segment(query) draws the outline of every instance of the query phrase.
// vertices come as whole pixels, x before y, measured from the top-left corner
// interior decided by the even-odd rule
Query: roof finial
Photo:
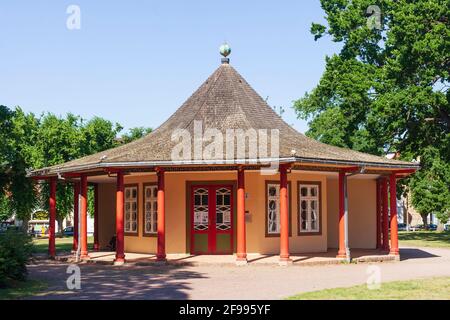
[[[229,58],[226,57],[231,53],[231,49],[229,45],[225,42],[225,43],[221,45],[219,49],[220,50],[220,54],[224,57],[221,60],[222,64],[228,64],[229,62]]]

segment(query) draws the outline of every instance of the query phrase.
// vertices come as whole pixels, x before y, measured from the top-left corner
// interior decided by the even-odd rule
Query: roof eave
[[[274,162],[283,163],[310,163],[342,166],[346,165],[350,166],[373,167],[391,169],[412,169],[416,170],[420,169],[420,163],[414,163],[409,164],[401,163],[394,163],[372,162],[354,161],[312,158],[298,157],[288,157],[286,158],[243,159],[221,160],[209,160],[165,161],[149,161],[127,162],[103,162],[74,166],[58,169],[54,169],[46,168],[33,171],[26,176],[32,178],[56,176],[60,174],[99,169],[118,168],[141,168],[146,167],[169,166],[204,165],[242,165],[246,164],[253,165],[257,164],[264,165],[268,165]]]

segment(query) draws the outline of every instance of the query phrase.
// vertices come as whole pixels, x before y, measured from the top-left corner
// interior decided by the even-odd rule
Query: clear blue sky
[[[157,127],[175,111],[220,64],[219,47],[225,39],[232,47],[231,63],[264,98],[269,96],[269,105],[283,106],[286,110],[284,119],[302,133],[307,129],[306,123],[297,119],[292,109],[293,101],[315,86],[324,70],[324,56],[336,53],[339,47],[328,38],[315,42],[309,31],[311,22],[324,22],[324,15],[318,0],[268,1],[258,0],[234,1],[80,1],[27,1],[16,0],[0,2],[0,104],[12,107],[19,105],[25,110],[37,114],[47,111],[62,115],[70,112],[88,119],[96,115],[121,124],[126,128],[141,126]],[[81,29],[71,31],[66,28],[67,6],[77,4],[81,10]]]

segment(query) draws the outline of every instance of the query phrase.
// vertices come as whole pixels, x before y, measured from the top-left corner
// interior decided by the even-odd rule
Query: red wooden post
[[[237,260],[237,264],[247,264],[246,242],[246,238],[245,205],[245,172],[243,168],[238,168],[238,178],[237,201]]]
[[[117,174],[116,200],[116,256],[114,262],[116,264],[122,264],[125,262],[124,245],[124,179],[123,172],[119,171]]]
[[[88,253],[87,236],[87,176],[82,174],[80,185],[81,191],[80,204],[81,216],[80,231],[81,235],[80,244],[81,248],[80,253],[81,259],[88,259],[89,257]]]
[[[380,179],[377,179],[376,182],[376,247],[377,249],[381,249],[381,184]]]
[[[287,165],[281,165],[279,170],[280,172],[280,264],[285,264],[291,261],[289,251],[289,223],[288,202],[287,187],[288,183],[287,174]]]
[[[99,249],[98,229],[99,225],[98,216],[99,212],[98,203],[98,184],[95,184],[94,187],[94,245],[93,249],[96,251],[100,250]]]
[[[345,172],[340,170],[339,175],[338,183],[339,211],[339,220],[338,224],[339,232],[339,247],[338,251],[337,258],[346,258],[345,237],[345,216],[344,218],[345,212],[345,192],[344,188]]]
[[[74,192],[74,203],[73,207],[74,219],[73,232],[74,230],[73,241],[73,245],[72,250],[75,251],[78,249],[78,232],[79,216],[78,218],[79,212],[79,201],[80,187],[80,183],[78,182],[74,182],[73,186]]]
[[[382,245],[382,249],[385,251],[389,251],[389,238],[388,240],[389,234],[388,213],[388,183],[386,178],[382,178],[381,182],[382,196],[382,234],[383,238]]]
[[[396,174],[392,173],[390,176],[389,191],[390,189],[390,222],[391,238],[391,242],[390,255],[399,255],[398,240],[398,229],[397,212],[397,208],[396,185]]]
[[[49,230],[48,234],[49,238],[49,242],[48,253],[51,258],[55,258],[56,254],[55,241],[55,231],[56,209],[56,190],[57,182],[56,178],[51,178],[50,181],[50,187],[49,210]]]
[[[159,168],[157,171],[158,182],[157,203],[157,261],[166,261],[165,236],[165,180],[164,169]]]

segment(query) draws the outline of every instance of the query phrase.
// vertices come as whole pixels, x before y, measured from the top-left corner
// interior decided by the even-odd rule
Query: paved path
[[[81,290],[67,290],[66,280],[69,275],[66,271],[68,264],[62,263],[41,261],[37,264],[29,266],[30,278],[49,282],[49,290],[33,298],[40,299],[281,299],[297,293],[336,287],[343,287],[364,284],[368,277],[367,270],[370,265],[380,266],[382,281],[405,280],[424,277],[441,276],[450,276],[450,249],[426,248],[401,248],[402,262],[384,262],[376,264],[329,265],[323,266],[291,266],[287,267],[271,266],[246,266],[242,267],[228,266],[166,266],[162,267],[152,266],[126,266],[118,267],[98,265],[81,265]]]

